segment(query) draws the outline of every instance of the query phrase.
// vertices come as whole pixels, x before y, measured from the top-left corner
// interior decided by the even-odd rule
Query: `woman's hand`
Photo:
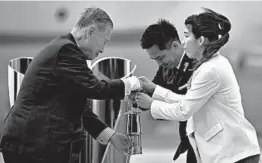
[[[139,107],[146,109],[148,109],[148,111],[151,107],[151,103],[152,105],[153,99],[151,97],[144,93],[138,92],[137,91],[136,96],[135,98],[137,103]]]
[[[151,81],[146,78],[147,77],[142,76],[138,78],[140,82],[141,86],[147,93],[152,94],[153,94],[154,90],[155,92],[156,85]]]

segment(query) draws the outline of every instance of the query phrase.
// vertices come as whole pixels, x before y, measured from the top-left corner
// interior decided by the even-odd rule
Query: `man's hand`
[[[145,77],[143,76],[142,76],[138,78],[143,89],[149,94],[153,94],[154,91],[156,87],[156,85]]]
[[[139,107],[141,107],[145,109],[150,109],[151,107],[151,103],[152,105],[153,99],[151,97],[146,94],[138,92],[137,94],[136,92],[136,101]]]
[[[119,151],[126,155],[127,155],[128,149],[131,145],[131,140],[125,135],[121,133],[115,133],[110,139],[110,141],[115,148]]]

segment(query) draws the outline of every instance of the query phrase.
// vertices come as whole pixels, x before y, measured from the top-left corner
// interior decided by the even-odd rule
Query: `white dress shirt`
[[[191,80],[189,80],[189,88],[186,95],[179,95],[159,86],[157,86],[154,92],[153,97],[154,100],[151,106],[151,114],[154,119],[161,119],[183,121],[188,120],[187,129],[188,136],[196,154],[198,162],[207,163],[232,163],[242,159],[253,155],[260,154],[260,150],[255,129],[244,116],[244,111],[242,106],[240,90],[233,70],[227,59],[219,54],[217,54],[209,60],[203,63],[193,74]]]

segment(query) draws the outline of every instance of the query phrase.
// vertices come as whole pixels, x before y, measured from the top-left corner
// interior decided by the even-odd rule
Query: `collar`
[[[76,40],[72,34],[73,33],[69,33],[68,36],[69,40],[70,40],[77,45],[79,49],[82,53],[81,53],[86,59],[87,60],[89,61],[88,65],[90,66],[92,60],[91,60],[87,58],[86,57],[83,53],[79,47],[79,45]]]
[[[180,59],[179,63],[176,68],[179,69],[181,65],[183,59],[185,55],[185,51],[184,51]]]
[[[69,33],[69,39],[72,41],[79,47],[79,45],[76,40],[72,34],[73,33]]]

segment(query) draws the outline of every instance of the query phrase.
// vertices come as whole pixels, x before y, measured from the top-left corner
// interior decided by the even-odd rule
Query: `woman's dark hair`
[[[206,8],[203,8],[205,12],[195,15],[195,14],[188,17],[185,21],[185,25],[191,25],[192,27],[192,32],[194,35],[196,39],[197,39],[202,36],[209,39],[210,42],[206,47],[203,53],[203,58],[197,62],[196,62],[194,66],[194,70],[198,68],[202,63],[208,60],[223,46],[228,42],[229,38],[229,32],[231,28],[231,24],[229,20],[224,16],[216,12]]]

